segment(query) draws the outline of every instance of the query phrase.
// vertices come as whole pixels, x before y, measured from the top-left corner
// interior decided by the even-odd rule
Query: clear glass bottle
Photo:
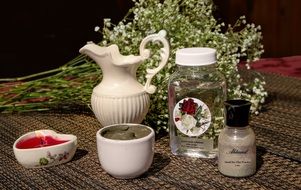
[[[224,76],[216,70],[216,50],[211,48],[185,48],[177,51],[176,54],[176,63],[177,65],[176,72],[171,75],[169,81],[168,87],[169,121],[170,145],[173,154],[178,155],[194,157],[213,158],[217,156],[218,137],[219,133],[223,126],[223,103],[226,98],[226,84]]]
[[[244,177],[252,175],[256,172],[256,150],[255,135],[252,129],[248,124],[249,115],[251,103],[245,100],[229,100],[225,102],[225,107],[226,117],[225,122],[226,126],[221,132],[218,140],[219,144],[218,167],[220,172],[225,175],[232,177]]]

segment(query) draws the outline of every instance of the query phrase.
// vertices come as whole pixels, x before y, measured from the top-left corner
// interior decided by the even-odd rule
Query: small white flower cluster
[[[155,33],[163,29],[167,31],[168,37],[170,43],[171,51],[169,62],[160,73],[155,76],[152,82],[158,87],[156,95],[151,96],[152,103],[146,119],[146,123],[152,126],[157,126],[157,130],[167,130],[168,115],[167,96],[167,80],[171,73],[173,73],[175,65],[174,61],[175,57],[175,53],[177,49],[187,47],[209,47],[217,49],[218,69],[223,73],[227,80],[228,84],[228,98],[243,98],[252,101],[252,111],[257,113],[267,94],[264,88],[264,80],[258,79],[242,83],[242,80],[238,70],[237,64],[243,59],[247,62],[246,67],[249,68],[252,61],[259,59],[263,51],[263,47],[261,43],[262,36],[259,28],[252,24],[247,24],[245,17],[240,17],[234,26],[228,25],[226,29],[225,23],[218,23],[213,16],[213,5],[212,0],[133,0],[134,6],[123,20],[116,25],[112,24],[110,19],[104,19],[104,27],[102,31],[103,39],[100,45],[117,44],[120,48],[121,53],[126,54],[138,54],[139,46],[143,38],[150,34]],[[139,67],[137,73],[138,80],[141,82],[145,81],[145,74],[146,68],[151,68],[157,66],[160,58],[159,53],[160,46],[156,44],[150,44],[149,48],[153,51],[153,56]]]

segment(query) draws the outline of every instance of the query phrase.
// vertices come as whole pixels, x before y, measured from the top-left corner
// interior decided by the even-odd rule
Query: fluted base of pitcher
[[[98,120],[103,126],[120,123],[141,123],[145,117],[148,111],[150,104],[149,94],[143,92],[139,94],[125,97],[100,96],[93,93],[91,97],[91,103],[93,111]]]

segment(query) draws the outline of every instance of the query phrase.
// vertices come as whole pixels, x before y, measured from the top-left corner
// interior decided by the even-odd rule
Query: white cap
[[[199,47],[196,47],[192,48],[188,48],[180,49],[176,51],[176,56],[175,60],[176,64],[186,66],[194,66],[207,65],[214,64],[216,61],[216,50],[212,48],[205,48]]]

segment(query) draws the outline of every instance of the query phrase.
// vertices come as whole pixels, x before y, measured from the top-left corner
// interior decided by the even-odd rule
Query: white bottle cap
[[[186,66],[197,66],[214,64],[216,61],[216,50],[212,48],[205,48],[199,47],[195,47],[193,48],[186,48],[180,49],[176,51],[176,56],[175,60],[176,64]]]

